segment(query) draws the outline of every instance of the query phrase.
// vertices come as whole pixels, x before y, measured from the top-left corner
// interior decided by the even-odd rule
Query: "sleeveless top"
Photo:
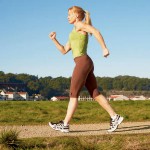
[[[71,47],[73,56],[73,58],[81,56],[87,54],[87,49],[88,39],[88,35],[85,35],[80,33],[75,30],[75,27],[69,35],[69,43]]]

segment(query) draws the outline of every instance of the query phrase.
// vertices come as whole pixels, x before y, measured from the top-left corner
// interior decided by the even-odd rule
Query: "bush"
[[[0,144],[9,149],[14,149],[14,150],[18,148],[21,142],[22,141],[18,139],[19,132],[15,130],[9,129],[11,130],[3,130],[0,135]]]

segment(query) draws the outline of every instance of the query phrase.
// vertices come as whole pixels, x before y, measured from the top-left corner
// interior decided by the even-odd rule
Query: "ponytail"
[[[86,10],[84,10],[85,14],[85,21],[84,22],[89,25],[92,25],[91,16],[90,18],[90,13]],[[92,36],[91,32],[90,35]]]
[[[90,14],[86,9],[85,11],[85,23],[91,25],[92,25],[91,18],[90,19]]]

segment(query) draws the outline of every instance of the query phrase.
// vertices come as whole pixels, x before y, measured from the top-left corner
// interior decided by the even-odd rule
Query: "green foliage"
[[[66,112],[68,104],[68,101],[59,101],[55,102],[45,101],[8,101],[10,102],[5,101],[1,101],[0,104],[0,125],[27,125],[46,124],[50,121],[56,121],[64,119]],[[149,112],[150,104],[150,100],[146,100],[148,101],[118,101],[110,102],[111,106],[115,109],[115,111],[122,115],[125,119],[124,122],[132,121],[150,121],[150,110]],[[79,124],[83,123],[87,124],[92,123],[109,122],[109,116],[107,112],[103,109],[99,105],[97,102],[93,101],[81,101],[83,102],[79,102],[78,107],[71,121],[71,124]]]
[[[19,146],[21,142],[22,141],[18,139],[19,132],[15,130],[11,129],[9,130],[3,130],[0,135],[0,144],[1,144],[5,147],[11,149],[17,149]]]
[[[23,83],[27,85],[26,87],[26,91],[31,95],[36,93],[37,94],[39,93],[46,97],[44,98],[49,98],[53,96],[59,96],[61,95],[68,96],[69,94],[70,85],[71,77],[67,78],[63,77],[59,77],[53,78],[51,76],[47,77],[43,77],[39,78],[37,76],[26,74],[14,74],[10,73],[6,74],[2,71],[0,71],[0,82],[3,83]],[[149,92],[148,94],[150,97],[150,79],[146,78],[140,78],[132,76],[118,76],[113,78],[109,77],[96,77],[97,82],[99,90],[104,92],[105,91],[107,96],[108,91],[134,91],[132,92],[136,91],[140,92],[141,91],[145,91]],[[84,86],[80,94],[84,96],[90,95],[89,94]],[[0,88],[1,90],[1,86]]]

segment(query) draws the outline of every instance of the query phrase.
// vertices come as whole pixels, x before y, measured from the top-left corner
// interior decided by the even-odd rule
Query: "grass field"
[[[150,134],[136,134],[132,135],[108,135],[94,136],[90,136],[72,137],[52,138],[47,138],[49,139],[44,138],[38,139],[36,138],[29,141],[31,142],[28,142],[28,140],[25,141],[27,145],[31,146],[30,145],[30,144],[35,145],[38,147],[38,145],[46,149],[55,150],[97,150],[149,150],[150,148],[150,144],[149,137],[150,139]]]
[[[16,148],[15,150],[58,150],[149,150],[150,148],[150,133],[148,134],[141,134],[121,135],[109,135],[89,136],[71,137],[67,137],[67,136],[59,138],[60,137],[50,138],[38,138],[26,139],[15,141],[20,144],[16,144]],[[0,150],[2,147],[2,150],[11,150],[11,147],[7,148],[4,147],[4,145],[0,143]]]
[[[0,125],[29,125],[46,124],[50,121],[58,121],[64,119],[66,112],[68,102],[66,101],[59,101],[55,102],[45,101],[1,101],[0,104]],[[114,108],[117,113],[121,114],[125,118],[124,122],[132,121],[150,121],[150,100],[146,100],[148,101],[120,101],[110,102],[112,107]],[[109,116],[106,111],[105,111],[99,106],[97,102],[93,101],[81,101],[83,102],[79,102],[78,108],[70,124],[97,123],[104,122],[108,122],[109,120]]]
[[[115,135],[102,135],[73,137],[65,136],[63,137],[43,138],[19,139],[19,145],[17,142],[17,146],[16,150],[59,150],[109,150],[113,149],[118,150],[150,150],[150,133],[146,133],[144,134],[131,134],[125,135],[127,134]],[[41,101],[0,101],[0,125],[43,125],[48,123],[48,121],[57,121],[63,119],[66,113],[67,106],[68,102],[66,101],[59,102]],[[111,102],[112,107],[120,114],[125,118],[124,122],[132,121],[130,122],[139,121],[150,121],[150,101],[121,101]],[[78,108],[70,124],[96,123],[105,122],[109,122],[109,115],[99,106],[97,102],[92,101],[86,102],[88,101],[79,102]],[[11,150],[11,148],[4,147],[4,143],[0,142],[0,149],[7,150]],[[6,136],[5,138],[6,142],[8,140]]]

